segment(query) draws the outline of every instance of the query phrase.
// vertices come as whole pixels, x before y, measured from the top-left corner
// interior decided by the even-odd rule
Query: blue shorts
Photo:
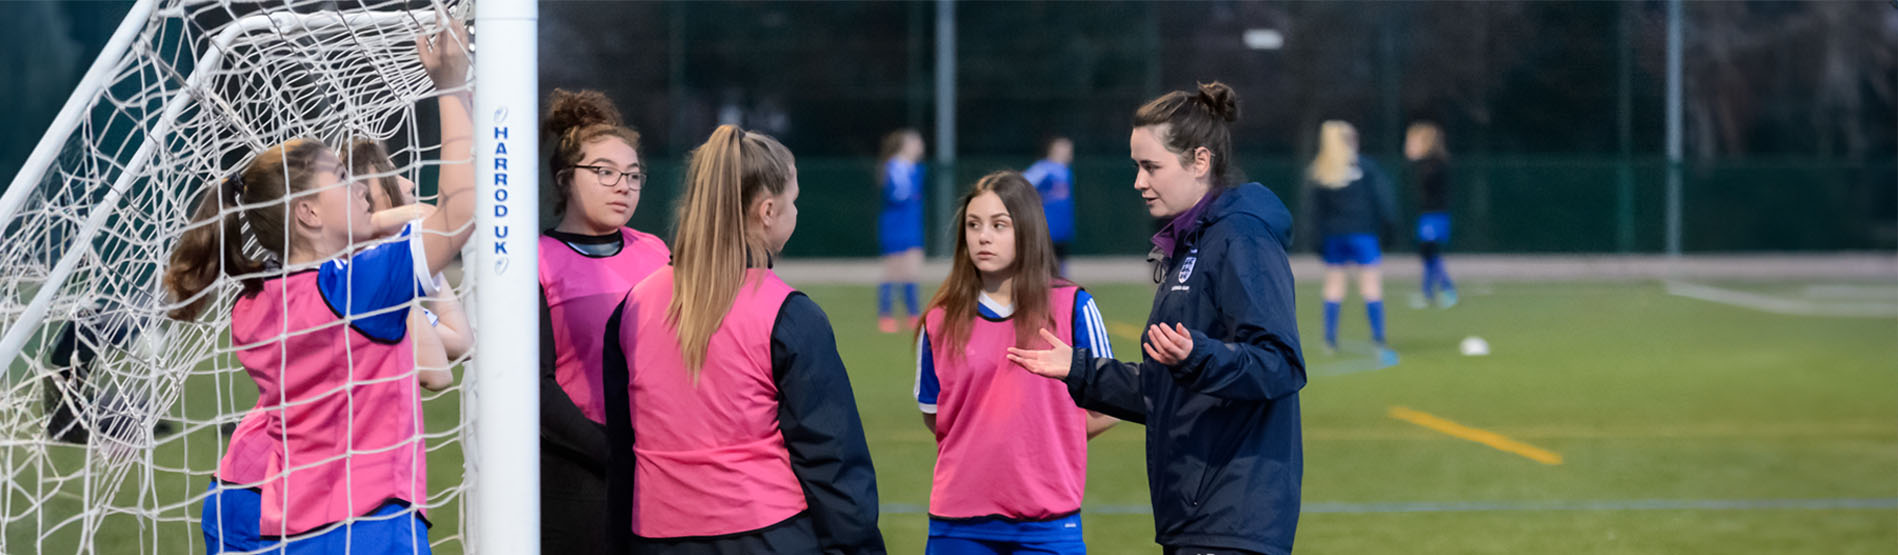
[[[899,211],[887,211],[879,215],[878,226],[879,254],[887,256],[913,249],[921,249],[924,245],[924,234],[920,213],[911,214]]]
[[[1082,555],[1086,554],[1086,546],[1082,540],[1023,541],[989,540],[930,536],[926,546],[925,555],[1002,555],[1019,554]]]
[[[924,248],[921,239],[903,238],[898,239],[882,241],[880,245],[879,256],[889,256],[903,253],[910,250]]]
[[[210,486],[211,495],[207,497],[201,515],[201,527],[205,540],[208,555],[216,555],[227,552],[247,552],[259,550],[263,545],[259,532],[261,516],[261,492],[254,488],[243,488],[222,483],[214,477]]]
[[[1378,264],[1381,258],[1381,251],[1376,235],[1366,233],[1353,233],[1326,236],[1323,240],[1321,250],[1321,257],[1325,265],[1336,266],[1350,264],[1368,266]]]
[[[367,516],[359,517],[347,524],[334,527],[320,533],[293,537],[286,541],[278,542],[274,538],[265,542],[266,553],[288,555],[378,554],[395,555],[427,555],[432,552],[427,535],[427,523],[416,509],[403,502],[390,501]]]
[[[897,254],[914,249],[920,249],[924,247],[921,232],[910,233],[899,229],[890,233],[884,233],[879,235],[879,254],[885,256]]]
[[[1424,243],[1433,242],[1446,245],[1449,241],[1451,229],[1449,215],[1444,212],[1428,212],[1419,215],[1417,223],[1416,236],[1417,240]]]
[[[1076,513],[1067,516],[1045,521],[1016,521],[994,517],[967,519],[945,519],[931,518],[925,555],[1004,555],[1016,553],[1057,555],[1085,555],[1086,549],[1082,533],[1080,514]]]

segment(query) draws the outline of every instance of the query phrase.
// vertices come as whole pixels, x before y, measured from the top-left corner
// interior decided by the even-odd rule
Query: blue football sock
[[[1366,310],[1374,341],[1382,347],[1385,343],[1385,331],[1384,308],[1383,304],[1380,300],[1366,302]]]
[[[893,287],[894,283],[884,282],[878,285],[877,300],[877,313],[879,317],[886,317],[890,315]]]
[[[903,291],[905,306],[910,316],[917,316],[919,313],[918,286],[915,282],[903,283]]]
[[[1325,340],[1327,345],[1335,347],[1337,344],[1337,332],[1341,303],[1337,301],[1326,301],[1324,304],[1324,312]]]

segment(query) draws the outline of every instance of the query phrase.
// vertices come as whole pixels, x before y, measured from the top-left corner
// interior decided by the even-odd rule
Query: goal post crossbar
[[[119,204],[120,197],[138,179],[158,147],[170,134],[177,120],[199,95],[215,96],[204,88],[205,75],[215,75],[230,47],[240,37],[259,30],[292,27],[307,30],[369,26],[402,21],[433,22],[437,15],[432,9],[395,12],[319,13],[274,13],[245,16],[222,30],[194,66],[184,85],[170,92],[162,113],[127,164],[120,170],[106,196],[90,211],[85,222],[20,317],[10,324],[0,343],[0,355],[9,360],[18,356],[78,263],[90,252],[92,241]],[[97,93],[110,85],[109,74],[132,40],[123,34],[129,27],[135,36],[156,0],[141,0],[87,75],[29,161],[14,178],[4,198],[0,198],[0,221],[9,221],[56,159],[58,148],[83,119]]]
[[[95,104],[97,93],[108,85],[114,67],[123,57],[153,11],[158,0],[138,0],[114,33],[60,110],[46,133],[35,147],[0,199],[0,221],[8,221],[36,188],[32,186],[56,160],[62,143],[74,130],[84,118],[84,114]]]

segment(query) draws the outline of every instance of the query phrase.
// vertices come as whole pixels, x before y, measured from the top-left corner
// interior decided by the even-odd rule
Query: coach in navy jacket
[[[1307,381],[1295,321],[1293,282],[1286,255],[1292,216],[1275,194],[1255,182],[1208,194],[1201,213],[1173,229],[1175,242],[1158,263],[1163,272],[1148,321],[1149,326],[1181,324],[1192,333],[1192,353],[1180,364],[1168,367],[1151,360],[1136,364],[1095,357],[1085,349],[1075,350],[1067,385],[1079,406],[1146,425],[1148,471],[1158,544],[1236,548],[1263,553],[1289,553],[1299,513],[1302,454],[1298,392]]]
[[[1286,256],[1292,218],[1279,198],[1257,182],[1232,186],[1230,124],[1238,118],[1237,94],[1221,83],[1200,84],[1198,92],[1173,91],[1136,110],[1129,151],[1137,169],[1134,186],[1154,217],[1171,219],[1154,239],[1157,289],[1142,342],[1144,357],[1141,363],[1125,363],[1069,347],[1044,331],[1050,349],[1010,349],[1010,359],[1028,371],[1063,380],[1079,406],[1145,425],[1148,476],[1157,540],[1169,554],[1246,552],[1280,555],[1291,552],[1299,514],[1302,455],[1298,393],[1307,381],[1295,318],[1293,279]]]

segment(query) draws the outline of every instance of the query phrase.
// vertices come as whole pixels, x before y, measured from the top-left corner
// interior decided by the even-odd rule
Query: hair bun
[[[1239,117],[1238,95],[1231,87],[1221,82],[1216,81],[1208,83],[1202,83],[1198,85],[1198,93],[1195,100],[1208,109],[1211,114],[1222,121],[1229,123],[1236,122]]]
[[[546,113],[542,123],[542,131],[544,139],[553,140],[570,130],[596,124],[622,125],[621,114],[609,99],[602,92],[595,90],[570,91],[556,88],[549,96]]]

